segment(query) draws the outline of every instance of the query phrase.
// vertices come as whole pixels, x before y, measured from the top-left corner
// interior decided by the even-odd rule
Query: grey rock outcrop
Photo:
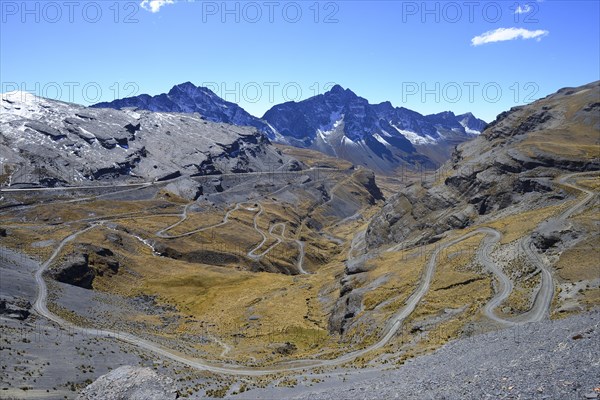
[[[95,274],[89,265],[88,254],[74,253],[67,256],[66,260],[55,269],[50,272],[51,276],[57,281],[81,287],[87,289],[91,289]]]
[[[120,264],[111,250],[90,244],[84,244],[78,246],[77,250],[67,256],[65,261],[49,271],[50,276],[57,281],[73,285],[87,289],[92,289],[94,280],[96,276],[111,275],[115,274],[119,271]]]
[[[11,298],[6,299],[4,298],[0,298],[0,316],[6,316],[4,317],[20,320],[25,320],[30,316],[31,303],[19,299]]]
[[[143,368],[128,366],[122,366],[100,377],[81,392],[76,400],[161,400],[176,399],[177,395],[173,380],[158,374],[150,368]]]

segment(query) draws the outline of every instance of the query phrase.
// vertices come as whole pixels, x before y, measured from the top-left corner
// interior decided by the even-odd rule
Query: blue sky
[[[85,104],[143,93],[156,94],[168,91],[173,85],[187,81],[209,87],[222,97],[237,103],[258,117],[275,104],[289,100],[300,100],[325,91],[335,82],[376,103],[387,100],[425,114],[449,110],[459,113],[470,111],[488,121],[510,107],[532,101],[565,86],[574,86],[600,79],[599,1],[464,2],[380,1],[246,1],[242,2],[153,0],[119,1],[11,1],[1,0],[0,69],[1,92],[22,88],[48,97]]]

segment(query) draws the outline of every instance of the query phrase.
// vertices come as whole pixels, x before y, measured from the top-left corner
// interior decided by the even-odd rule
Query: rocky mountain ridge
[[[345,159],[357,165],[363,165],[380,173],[390,174],[403,165],[435,168],[438,164],[447,160],[454,146],[479,134],[485,127],[486,123],[469,113],[457,115],[449,111],[426,116],[402,107],[393,107],[390,102],[371,104],[348,89],[335,85],[327,92],[299,102],[289,102],[273,106],[262,118],[252,116],[236,104],[223,100],[209,89],[187,82],[175,86],[168,92],[156,96],[142,95],[97,104],[91,107],[128,108],[164,112],[199,113],[209,121],[256,127],[272,141],[293,146],[318,150],[326,154]]]
[[[208,121],[223,123],[239,126],[250,126],[258,129],[273,139],[273,132],[265,122],[251,115],[238,105],[221,98],[207,87],[196,86],[189,81],[175,86],[168,92],[153,96],[146,94],[116,100],[109,102],[103,102],[92,105],[93,108],[111,108],[115,109],[132,108],[157,112],[198,113]]]
[[[286,142],[294,146],[312,148],[382,172],[390,172],[400,165],[418,163],[431,168],[447,154],[447,147],[471,139],[480,133],[487,124],[469,113],[458,116],[451,112],[446,112],[425,116],[403,107],[393,107],[391,103],[370,104],[367,99],[360,97],[350,90],[336,84],[331,90],[323,94],[298,102],[290,102],[274,106],[262,117],[283,137]],[[432,150],[440,158],[434,158],[421,151],[424,147]]]
[[[356,235],[352,244],[353,257],[349,257],[344,273],[339,280],[340,296],[333,308],[329,322],[330,331],[343,333],[365,315],[363,301],[365,295],[378,283],[369,279],[369,260],[382,253],[413,249],[442,241],[457,231],[478,226],[487,226],[501,219],[511,221],[510,226],[517,225],[552,207],[558,208],[574,195],[562,187],[560,178],[569,174],[600,170],[600,156],[598,152],[600,125],[600,81],[576,88],[566,88],[531,104],[514,108],[502,114],[476,139],[459,145],[446,165],[437,172],[408,185],[404,190],[388,198],[385,205],[371,219],[366,230]],[[566,250],[583,241],[593,240],[598,228],[593,222],[565,224],[554,217],[532,225],[520,240],[532,243],[536,252],[543,253],[555,261]],[[596,285],[592,279],[588,284]]]

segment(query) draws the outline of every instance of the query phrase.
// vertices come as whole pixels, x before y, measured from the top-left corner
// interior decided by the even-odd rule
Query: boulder
[[[4,299],[0,299],[0,315],[5,316],[9,318],[20,320],[25,320],[29,317],[30,313],[31,303],[24,301],[20,301],[13,299],[11,301]]]
[[[90,268],[88,255],[83,253],[73,253],[68,256],[66,261],[59,265],[59,267],[51,271],[50,273],[55,280],[76,286],[88,289],[92,289],[92,283],[96,275],[94,271]]]
[[[290,355],[295,352],[297,348],[293,343],[287,342],[286,343],[276,348],[276,352],[283,355]]]
[[[77,251],[70,254],[65,261],[56,268],[51,270],[49,274],[57,281],[88,289],[92,289],[94,279],[98,276],[104,276],[104,274],[109,274],[109,276],[118,272],[120,265],[113,252],[109,249],[90,244],[82,244],[77,247]]]
[[[177,398],[177,393],[172,379],[160,375],[150,368],[144,368],[129,366],[122,366],[100,377],[81,392],[76,400],[102,400],[106,399],[117,400],[168,400]]]

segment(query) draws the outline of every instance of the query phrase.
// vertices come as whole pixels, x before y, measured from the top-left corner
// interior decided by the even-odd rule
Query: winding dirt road
[[[285,238],[286,225],[282,222],[274,224],[269,228],[268,233],[263,232],[258,223],[258,218],[265,212],[262,206],[259,202],[257,208],[253,207],[244,207],[249,211],[258,211],[253,218],[253,228],[262,238],[261,242],[246,253],[248,257],[255,260],[259,260],[272,250],[274,247],[283,242],[294,241],[298,247],[299,251],[299,255],[296,266],[300,274],[309,274],[303,269],[305,254],[304,242],[297,239]],[[233,209],[227,211],[222,221],[216,224],[200,228],[176,235],[170,235],[165,233],[178,226],[187,220],[189,207],[194,204],[192,203],[185,205],[180,216],[181,219],[175,223],[155,233],[155,235],[161,238],[172,239],[185,237],[222,226],[228,223],[232,213],[242,208],[244,203],[237,203]],[[277,241],[261,252],[257,253],[260,248],[267,242],[269,235]],[[273,232],[277,227],[281,227],[282,231],[281,235],[278,235]]]
[[[190,203],[184,207],[184,209],[181,215],[181,220],[155,233],[155,235],[161,238],[170,239],[180,238],[188,236],[222,226],[228,223],[231,213],[240,209],[242,203],[237,203],[233,209],[227,211],[222,221],[216,224],[196,229],[191,231],[176,235],[169,235],[164,233],[174,228],[184,222],[188,217],[188,208],[194,203]]]
[[[98,225],[94,224],[69,236],[62,241],[47,261],[43,263],[35,275],[36,282],[38,286],[38,296],[33,307],[38,314],[62,326],[67,327],[87,335],[114,338],[197,369],[232,375],[257,376],[287,371],[296,371],[318,367],[339,365],[383,347],[396,335],[404,320],[412,313],[428,291],[435,271],[439,254],[443,250],[475,235],[483,233],[486,237],[478,251],[479,259],[499,277],[500,289],[485,309],[493,319],[497,319],[493,311],[510,293],[513,284],[491,260],[489,256],[494,246],[501,238],[500,233],[492,228],[481,227],[436,247],[427,263],[419,284],[401,309],[391,317],[386,326],[385,333],[379,341],[361,350],[350,352],[337,358],[328,360],[314,359],[298,360],[283,362],[267,368],[253,368],[229,365],[217,365],[204,360],[190,357],[147,340],[125,332],[92,329],[79,327],[57,316],[47,309],[47,288],[42,275],[61,252],[65,245],[84,233]],[[524,248],[528,253],[543,272],[542,284],[536,298],[535,304],[527,317],[514,321],[499,320],[506,323],[522,323],[543,318],[547,315],[553,292],[552,276],[545,262],[538,257],[529,240],[524,240]],[[564,220],[581,209],[594,197],[596,193],[566,182],[570,179],[583,174],[571,174],[561,178],[559,182],[584,192],[586,196],[557,217]]]

